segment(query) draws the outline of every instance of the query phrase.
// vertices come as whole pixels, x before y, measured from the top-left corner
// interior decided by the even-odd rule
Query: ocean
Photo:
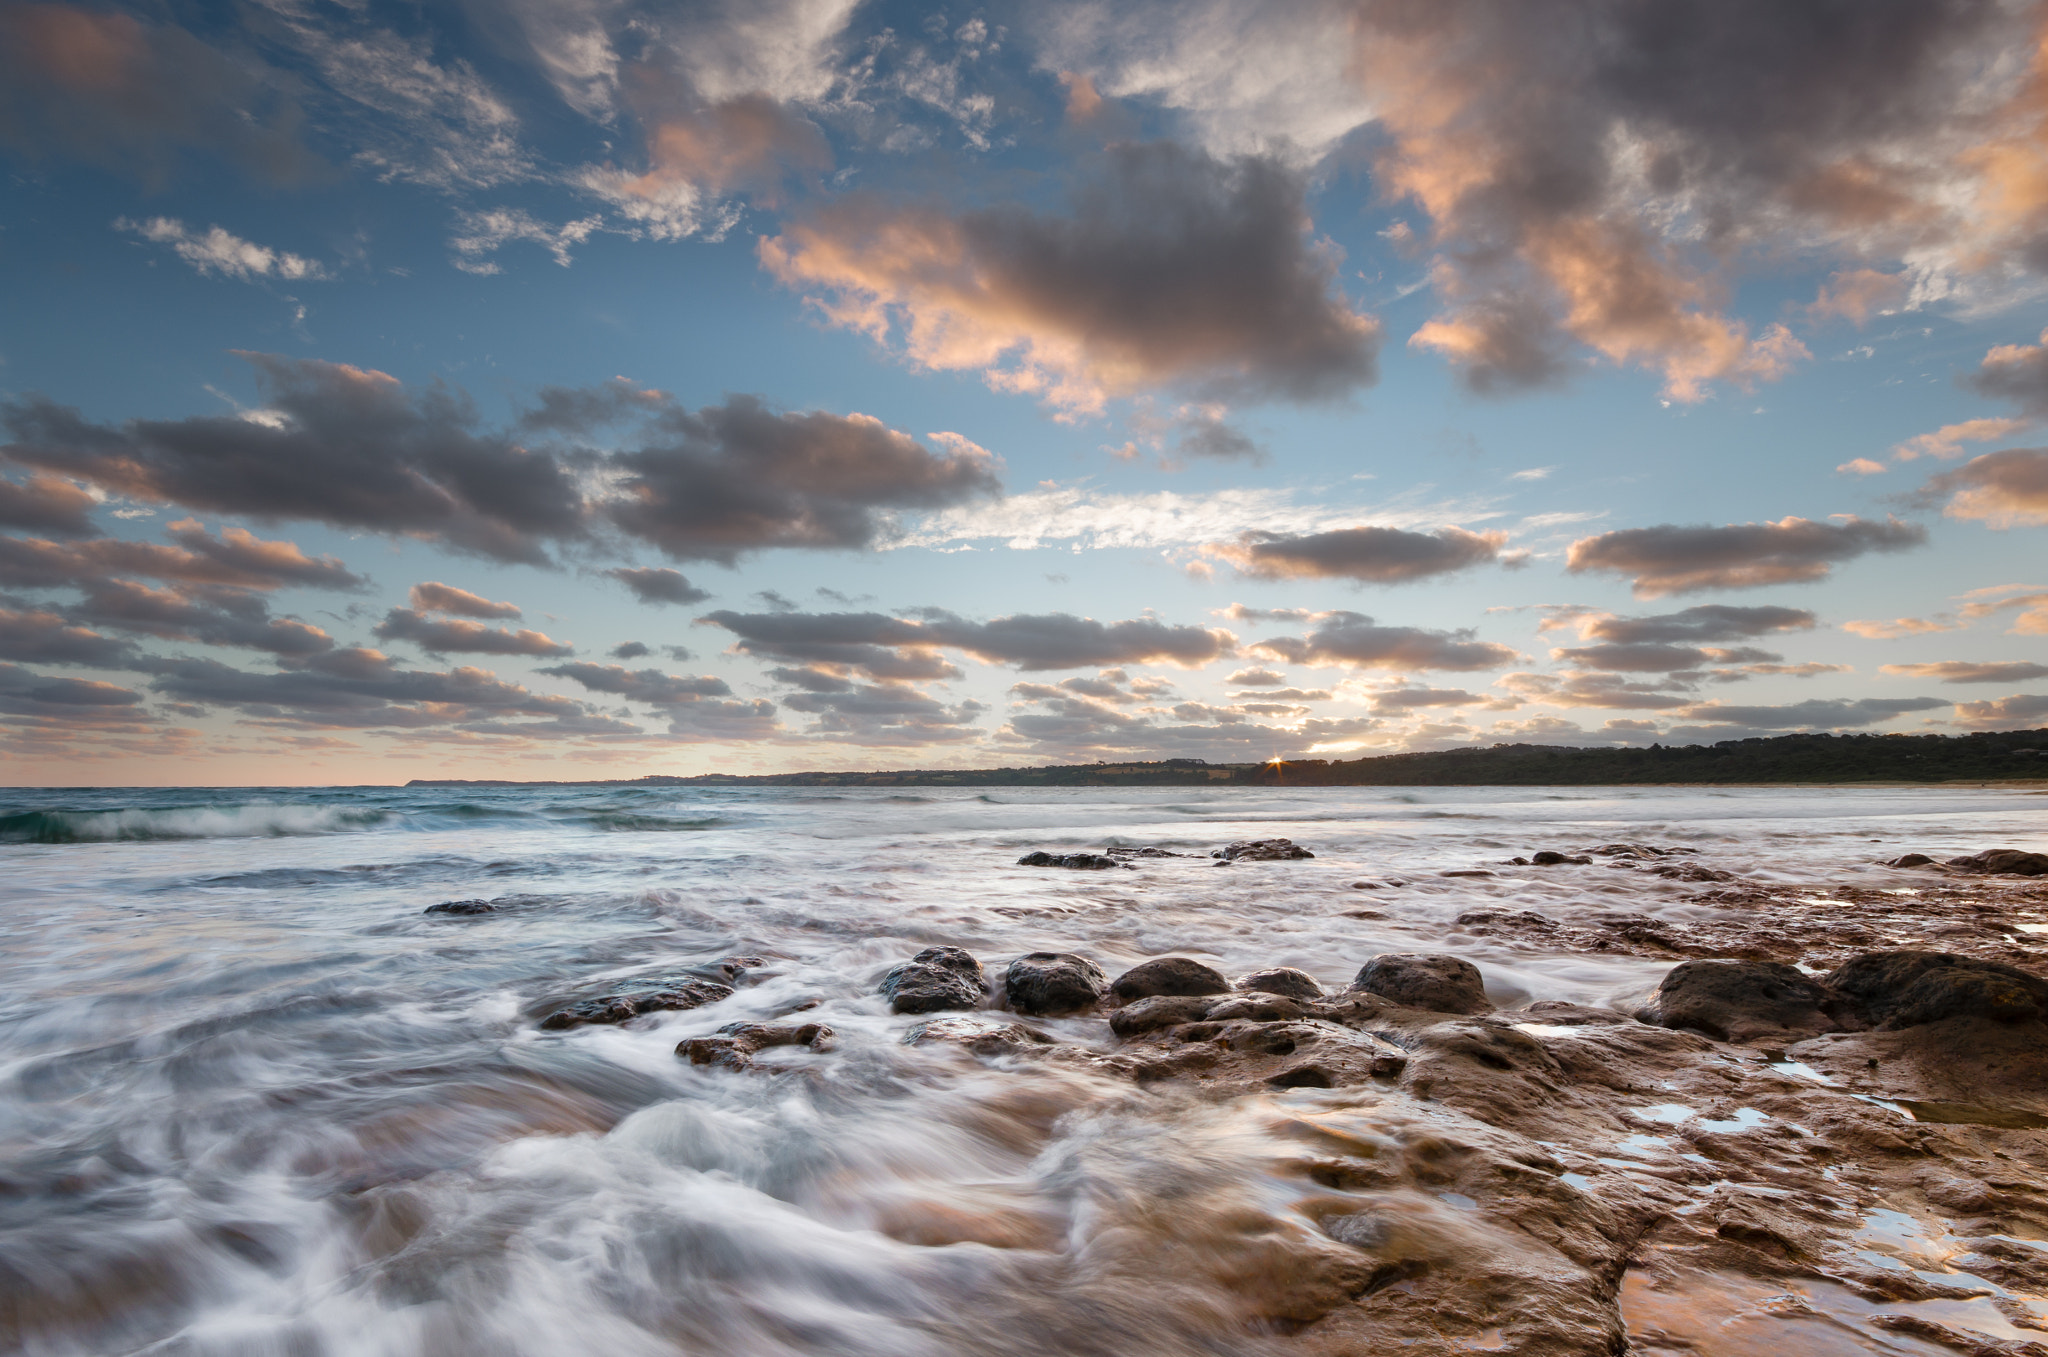
[[[0,791],[0,1348],[35,1354],[603,1354],[838,1355],[1250,1353],[1287,1341],[1286,1322],[1247,1323],[1219,1241],[1290,1229],[1316,1185],[1289,1171],[1289,1126],[1342,1091],[1303,1089],[1226,1100],[1106,1094],[1100,1077],[904,1042],[921,1018],[891,1014],[875,987],[889,966],[932,944],[967,948],[994,973],[1026,951],[1077,951],[1114,974],[1161,955],[1193,956],[1229,974],[1292,965],[1338,990],[1377,952],[1450,951],[1479,965],[1494,1003],[1609,1004],[1652,988],[1673,959],[1545,944],[1457,922],[1480,908],[1563,920],[1618,911],[1679,926],[1727,913],[1694,883],[1607,867],[1506,867],[1511,856],[1628,841],[1684,846],[1760,888],[1819,898],[1845,883],[1910,892],[1880,858],[2048,845],[2042,793],[1998,788],[945,789],[530,787]],[[567,1002],[737,956],[759,960],[728,1000],[620,1025],[545,1031],[539,1019]],[[680,1040],[796,1013],[835,1030],[835,1051],[780,1050],[753,1072],[694,1066],[674,1053]],[[1016,866],[1023,852],[1151,845],[1186,855],[1089,872]],[[1216,865],[1209,852],[1233,840],[1276,836],[1306,845],[1313,860]],[[1037,1023],[1062,1041],[1112,1046],[1099,1017]],[[455,899],[492,902],[488,915],[425,914]]]

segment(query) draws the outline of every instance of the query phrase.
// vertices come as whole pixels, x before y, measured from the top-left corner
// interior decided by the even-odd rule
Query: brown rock
[[[1123,973],[1110,986],[1110,993],[1121,1002],[1129,1003],[1142,998],[1164,995],[1191,996],[1221,994],[1231,991],[1230,983],[1221,973],[1206,965],[1187,958],[1169,957],[1145,962]]]
[[[1408,1007],[1462,1014],[1489,1012],[1495,1006],[1485,997],[1481,973],[1470,961],[1446,954],[1386,953],[1374,957],[1363,966],[1349,988],[1379,995]]]

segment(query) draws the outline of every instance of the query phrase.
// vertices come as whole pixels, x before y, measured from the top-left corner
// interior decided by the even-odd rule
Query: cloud
[[[2014,344],[1995,346],[1987,352],[1978,370],[1959,379],[1961,385],[1980,394],[2015,402],[2031,419],[2048,417],[2048,332],[2043,332],[2040,343],[2029,345]]]
[[[1234,653],[1236,638],[1227,631],[1138,619],[1107,623],[1066,614],[1014,615],[977,623],[934,608],[911,620],[877,613],[711,613],[698,621],[725,628],[739,637],[735,649],[758,657],[844,670],[859,669],[878,679],[921,679],[947,677],[953,672],[936,654],[941,649],[958,650],[990,664],[1008,664],[1027,671],[1159,662],[1195,669]]]
[[[171,246],[172,251],[200,274],[230,277],[245,281],[274,277],[283,281],[321,281],[332,276],[321,263],[292,253],[259,245],[234,235],[216,224],[203,233],[196,232],[177,219],[160,216],[138,221],[123,217],[113,223],[115,229],[140,236],[149,242]]]
[[[632,85],[634,109],[645,130],[646,169],[636,173],[608,165],[586,167],[573,177],[581,189],[607,203],[626,222],[657,240],[679,240],[696,234],[719,240],[738,221],[738,210],[719,201],[719,195],[745,189],[758,201],[774,203],[779,183],[791,170],[812,178],[833,165],[829,146],[818,127],[766,93],[749,92],[724,102],[694,106],[691,94],[675,82],[644,78]]]
[[[63,155],[135,177],[154,187],[166,181],[190,151],[211,153],[269,182],[289,184],[321,176],[327,167],[299,141],[304,113],[286,92],[287,81],[245,55],[233,60],[176,27],[145,24],[130,16],[68,5],[30,3],[0,8],[0,143],[35,162]]]
[[[2048,667],[2037,663],[2016,661],[1992,662],[1943,661],[1939,662],[1882,665],[1880,672],[1935,679],[1945,683],[1956,684],[2021,682],[2031,679],[2048,677]]]
[[[1477,705],[1489,700],[1483,696],[1456,689],[1444,689],[1403,687],[1376,692],[1372,698],[1372,711],[1382,714],[1397,714],[1415,709]]]
[[[0,662],[0,711],[10,715],[76,719],[82,716],[88,718],[100,709],[133,707],[143,702],[142,694],[106,682],[46,676],[10,663]]]
[[[131,642],[111,638],[74,623],[56,612],[35,608],[16,609],[0,604],[0,653],[20,662],[115,668],[131,668],[139,657]]]
[[[1282,686],[1287,681],[1284,675],[1276,671],[1261,667],[1248,667],[1234,672],[1225,681],[1230,684],[1240,686]]]
[[[612,648],[607,654],[612,658],[622,660],[630,660],[643,657],[653,653],[650,647],[639,641],[626,641]]]
[[[36,395],[0,404],[0,420],[11,438],[0,458],[83,480],[122,497],[266,519],[299,519],[433,540],[451,549],[508,561],[548,564],[550,543],[587,540],[606,521],[677,556],[730,562],[745,552],[776,547],[860,548],[891,535],[896,511],[940,509],[1000,491],[995,458],[961,438],[935,434],[936,451],[868,416],[776,412],[749,395],[691,412],[662,394],[615,383],[584,390],[547,389],[524,423],[530,431],[574,438],[626,417],[638,420],[637,438],[618,450],[537,446],[525,435],[485,428],[467,395],[439,384],[409,390],[387,373],[324,362],[243,353],[258,374],[268,405],[252,415],[98,424]]]
[[[523,628],[515,632],[462,619],[432,618],[414,609],[391,609],[373,631],[378,638],[387,641],[411,641],[429,654],[466,653],[552,657],[573,654],[573,648],[538,631]]]
[[[844,196],[761,242],[762,264],[788,286],[809,289],[828,320],[886,342],[893,335],[907,361],[927,370],[979,370],[996,389],[1030,393],[1068,415],[1098,411],[1108,398],[1169,386],[1235,399],[1330,399],[1375,380],[1378,326],[1334,290],[1334,260],[1309,240],[1304,183],[1291,169],[1262,158],[1219,159],[1169,142],[1109,147],[1074,189],[1072,215],[1052,218],[1017,204],[952,215],[936,208],[892,205],[872,196]]]
[[[99,502],[87,491],[69,481],[47,475],[35,475],[22,482],[0,478],[0,526],[74,537],[95,536],[100,532],[87,515]]]
[[[1690,720],[1762,730],[1858,728],[1883,722],[1904,714],[1949,706],[1949,702],[1934,698],[1869,698],[1861,699],[1814,699],[1780,706],[1745,706],[1717,703],[1698,704],[1687,708],[1682,716]]]
[[[1838,465],[1835,469],[1838,473],[1863,475],[1882,474],[1888,469],[1881,463],[1868,458],[1856,458]]]
[[[1260,532],[1246,533],[1233,543],[1211,543],[1205,550],[1232,563],[1241,574],[1258,579],[1342,578],[1384,584],[1408,582],[1454,572],[1496,560],[1508,536],[1503,532],[1476,533],[1455,527],[1444,527],[1431,534],[1377,526],[1363,526],[1299,536]]]
[[[1249,649],[1293,663],[1320,666],[1341,665],[1402,671],[1473,671],[1501,667],[1519,658],[1509,646],[1474,640],[1470,630],[1447,632],[1411,627],[1377,625],[1370,616],[1344,611],[1320,614],[1317,627],[1305,638],[1283,637],[1255,643]]]
[[[1947,495],[1944,516],[1980,521],[1995,529],[2048,524],[2048,449],[2011,449],[1978,456],[1956,469],[1931,478],[1919,494],[1928,503]]]
[[[1912,461],[1923,455],[1949,460],[1962,455],[1962,443],[1998,441],[2026,429],[2033,422],[2028,419],[2006,418],[1978,418],[1944,426],[1933,432],[1916,436],[1897,445],[1893,450],[1900,461]]]
[[[1602,613],[1581,615],[1573,619],[1585,639],[1627,644],[1690,644],[1749,639],[1780,632],[1812,629],[1817,621],[1811,611],[1775,606],[1698,605],[1674,613],[1632,617]]]
[[[1651,598],[1715,588],[1749,588],[1827,578],[1834,564],[1872,551],[1895,552],[1926,544],[1926,530],[1891,517],[1879,522],[1850,517],[1835,525],[1789,516],[1781,521],[1712,527],[1670,525],[1620,530],[1573,542],[1568,550],[1567,569],[1576,573],[1594,571],[1630,575],[1636,597]]]
[[[503,245],[516,242],[533,243],[545,249],[557,265],[567,268],[573,263],[571,249],[586,242],[603,224],[603,217],[591,216],[551,226],[522,209],[498,208],[459,213],[449,244],[454,253],[454,267],[472,274],[487,276],[501,272],[501,266],[491,258]]]
[[[1864,268],[1835,272],[1820,289],[1815,301],[1807,307],[1808,314],[1816,318],[1840,317],[1860,326],[1874,313],[1889,313],[1898,309],[1906,302],[1910,291],[1910,279],[1902,275]]]
[[[309,558],[296,544],[286,541],[266,541],[243,529],[228,527],[216,538],[195,521],[184,520],[168,525],[174,546],[105,537],[64,544],[36,538],[0,537],[0,583],[21,587],[53,587],[90,584],[118,574],[145,576],[188,584],[207,584],[266,591],[288,586],[346,590],[362,589],[369,583],[332,556]]]
[[[437,612],[482,619],[519,618],[522,610],[512,603],[491,601],[469,591],[438,582],[423,582],[413,585],[409,592],[409,601],[413,609],[423,612]]]
[[[1504,675],[1495,685],[1514,696],[1530,701],[1564,707],[1621,710],[1669,710],[1688,706],[1694,699],[1674,691],[1672,682],[1645,683],[1623,679],[1619,674],[1599,672],[1577,672],[1558,675],[1517,672]]]
[[[667,604],[690,605],[711,598],[711,593],[694,587],[681,573],[669,568],[619,568],[604,572],[625,584],[641,602],[656,605]]]
[[[1979,730],[2026,729],[2048,724],[2048,695],[2015,694],[2002,699],[1959,703],[1956,707],[1956,719],[1965,727]]]
[[[732,396],[721,406],[666,410],[649,433],[657,442],[615,454],[616,494],[603,508],[613,522],[677,559],[708,559],[730,564],[743,552],[773,547],[856,548],[869,546],[893,532],[888,510],[937,509],[1001,491],[994,457],[965,439],[936,438],[943,450],[936,452],[869,416],[774,412],[753,396]]]
[[[1961,614],[1969,622],[2013,611],[2019,612],[2009,634],[2048,635],[2048,591],[2022,592],[2028,586],[2004,586],[1972,592],[1978,600],[1965,604]],[[2002,598],[1988,597],[2002,593],[2009,595]]]
[[[1902,637],[1960,629],[1963,624],[1950,619],[1927,619],[1903,617],[1890,620],[1854,620],[1843,624],[1843,630],[1870,639],[1898,639]]]
[[[1553,649],[1551,657],[1585,669],[1638,672],[1672,672],[1697,669],[1710,664],[1769,664],[1781,660],[1783,656],[1753,647],[1707,648],[1639,643],[1612,643],[1600,645]]]
[[[541,668],[535,672],[571,679],[587,689],[655,706],[668,706],[693,703],[706,698],[731,697],[731,689],[724,680],[713,676],[686,677],[666,674],[652,668],[630,671],[619,665],[605,666],[584,662]]]
[[[66,617],[90,625],[141,633],[162,639],[193,642],[207,645],[260,649],[287,659],[303,658],[333,648],[333,640],[323,629],[294,619],[271,616],[266,599],[247,589],[188,584],[172,589],[157,589],[123,579],[82,581],[83,601],[60,609]]]
[[[849,685],[841,691],[804,691],[781,699],[784,707],[816,718],[804,734],[812,739],[868,746],[900,747],[967,742],[980,739],[986,733],[972,723],[988,707],[972,699],[948,705],[906,683],[887,682],[870,685]]]

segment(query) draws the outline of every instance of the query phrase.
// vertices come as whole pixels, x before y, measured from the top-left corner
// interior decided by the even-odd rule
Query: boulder
[[[1738,1042],[1799,1040],[1844,1028],[1832,1014],[1840,998],[1830,987],[1779,961],[1715,960],[1685,961],[1669,971],[1648,1003],[1634,1014],[1641,1020],[1662,1027],[1697,1031],[1719,1040]]]
[[[1093,1007],[1108,991],[1108,981],[1103,971],[1092,960],[1073,954],[1034,951],[1013,961],[1005,973],[1005,990],[1010,1007],[1019,1013],[1035,1016],[1055,1016],[1083,1011]]]
[[[996,1056],[1022,1051],[1032,1051],[1055,1044],[1056,1039],[1043,1031],[1018,1023],[1005,1023],[978,1015],[959,1015],[931,1020],[914,1027],[903,1039],[905,1045],[923,1045],[940,1043],[957,1045],[979,1056]]]
[[[1895,1030],[1957,1017],[1978,1017],[2010,1022],[2048,1018],[2048,981],[2007,964],[1957,955],[1914,950],[1868,953],[1851,959],[1827,977],[1827,983],[1844,996],[1864,1021],[1882,1029]]]
[[[879,986],[879,992],[889,999],[894,1013],[922,1013],[949,1010],[970,1010],[982,1007],[987,983],[980,963],[963,949],[943,946],[922,949],[909,960],[890,969]]]
[[[1373,957],[1361,968],[1349,989],[1375,994],[1403,1006],[1459,1014],[1491,1012],[1494,1006],[1485,996],[1481,972],[1469,961],[1446,954],[1387,953]]]
[[[422,913],[428,915],[451,916],[479,916],[497,912],[497,906],[485,900],[474,899],[442,902],[427,907]]]
[[[1123,973],[1111,985],[1110,992],[1119,1002],[1126,1003],[1153,996],[1197,996],[1222,994],[1231,991],[1230,983],[1222,974],[1208,966],[1188,958],[1168,957],[1145,962]]]
[[[835,1042],[831,1027],[817,1023],[777,1026],[739,1022],[722,1027],[714,1036],[685,1039],[676,1047],[676,1055],[689,1059],[693,1065],[715,1065],[735,1069],[748,1069],[754,1064],[752,1057],[762,1050],[780,1046],[801,1045],[816,1053],[830,1050]]]
[[[1086,852],[1055,854],[1040,850],[1025,854],[1017,860],[1018,865],[1028,866],[1053,867],[1078,870],[1101,870],[1114,869],[1124,865],[1115,858],[1107,855]]]
[[[1544,850],[1533,853],[1529,860],[1531,865],[1543,866],[1558,865],[1588,865],[1591,860],[1589,856],[1582,855],[1574,856],[1551,850]]]
[[[1127,1039],[1148,1032],[1187,1023],[1201,1021],[1218,1001],[1212,996],[1186,995],[1154,995],[1139,1000],[1115,1011],[1110,1018],[1111,1029],[1117,1036]]]
[[[588,1024],[620,1024],[649,1012],[690,1010],[725,999],[734,993],[730,986],[707,980],[693,979],[635,992],[606,995],[572,1004],[551,1014],[540,1023],[543,1029],[560,1030]]]
[[[1322,986],[1313,977],[1298,969],[1289,967],[1272,967],[1253,972],[1235,981],[1236,990],[1276,994],[1304,1000],[1318,1000],[1324,997]]]
[[[1258,840],[1233,842],[1221,849],[1213,850],[1209,856],[1227,861],[1258,861],[1307,859],[1315,857],[1313,853],[1285,838],[1271,838]]]
[[[1972,874],[2036,876],[2048,875],[2048,854],[2008,849],[1997,849],[1949,859],[1945,865]]]
[[[1930,865],[1934,864],[1936,860],[1928,855],[1920,853],[1907,853],[1897,858],[1887,861],[1884,865],[1895,868],[1912,868]]]

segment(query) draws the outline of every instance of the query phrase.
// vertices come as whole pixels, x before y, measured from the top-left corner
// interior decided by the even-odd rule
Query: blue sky
[[[1512,3],[977,7],[484,0],[439,7],[268,0],[238,6],[13,4],[0,14],[0,257],[9,305],[0,311],[0,711],[13,783],[305,783],[1195,758],[1221,762],[1496,744],[1697,742],[1792,730],[1969,730],[2046,724],[2048,313],[2048,82],[2038,5],[1593,3],[1555,23]]]

